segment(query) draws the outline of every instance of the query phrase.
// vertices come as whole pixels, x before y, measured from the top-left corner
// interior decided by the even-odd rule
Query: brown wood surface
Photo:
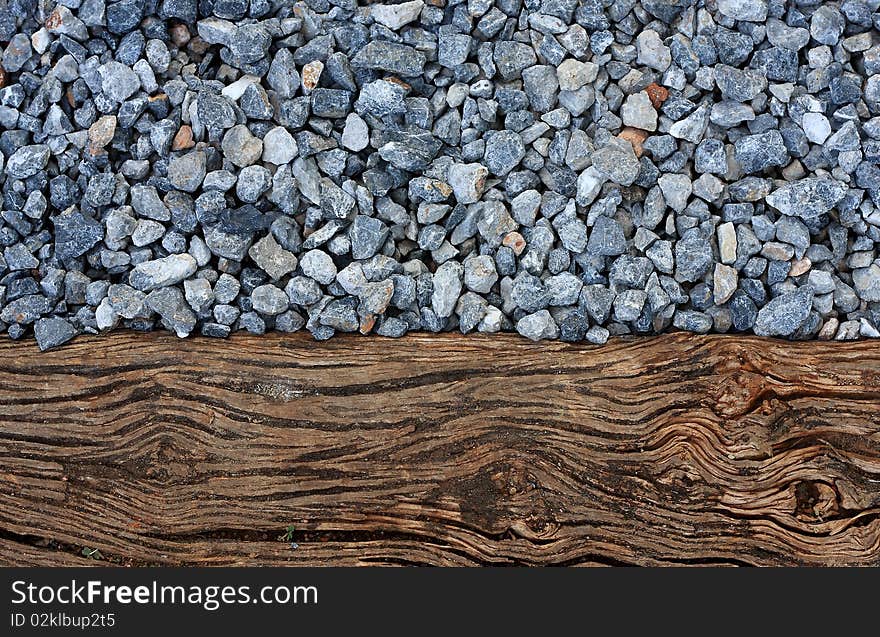
[[[31,343],[0,344],[0,563],[22,565],[74,564],[309,565],[433,564],[616,565],[880,564],[880,346],[876,343],[794,343],[739,337],[696,337],[681,334],[612,343],[604,347],[531,343],[514,336],[411,336],[401,340],[355,337],[314,344],[307,335],[178,340],[171,336],[123,333],[80,340],[41,355]],[[278,538],[288,524],[296,525],[296,550]],[[98,562],[82,555],[83,547],[100,551]]]

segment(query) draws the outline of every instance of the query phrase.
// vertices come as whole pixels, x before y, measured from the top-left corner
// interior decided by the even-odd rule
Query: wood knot
[[[451,497],[455,501],[464,521],[495,532],[516,527],[517,533],[533,536],[549,536],[556,532],[557,526],[549,506],[543,497],[543,491],[535,475],[524,463],[514,462],[497,462],[483,467],[475,473],[444,482],[435,493],[445,498]]]
[[[766,388],[766,382],[763,376],[743,370],[739,370],[732,374],[723,377],[710,396],[712,411],[719,416],[726,417],[739,417],[755,409]]]
[[[835,487],[824,482],[816,481],[800,481],[793,486],[794,509],[793,513],[798,518],[805,521],[824,521],[836,515],[839,510],[839,495]]]

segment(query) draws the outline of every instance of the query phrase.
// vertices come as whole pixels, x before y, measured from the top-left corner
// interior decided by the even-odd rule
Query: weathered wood
[[[517,337],[412,336],[398,341],[355,337],[314,344],[307,335],[178,340],[167,335],[121,334],[85,340],[41,355],[30,344],[0,344],[0,564],[89,564],[81,548],[97,548],[106,562],[137,565],[376,564],[880,564],[880,346],[875,343],[793,343],[738,337],[696,337],[679,334],[596,347],[530,343]],[[297,550],[277,538],[288,524],[296,525]]]

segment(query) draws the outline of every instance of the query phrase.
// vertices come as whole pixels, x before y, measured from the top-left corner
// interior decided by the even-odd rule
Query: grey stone
[[[727,99],[739,102],[745,102],[753,99],[767,88],[767,80],[765,76],[755,71],[740,69],[719,63],[714,69],[716,82],[723,95]]]
[[[193,275],[197,269],[197,263],[191,255],[185,254],[174,254],[150,261],[146,261],[135,266],[129,276],[129,284],[136,289],[145,292],[159,288],[176,284]]]
[[[447,181],[452,188],[455,197],[458,202],[464,204],[470,204],[479,201],[485,189],[486,182],[489,172],[486,167],[478,163],[465,164],[455,163],[448,168]]]
[[[545,339],[553,339],[557,338],[559,334],[559,329],[548,310],[544,309],[525,316],[518,321],[516,325],[517,331],[522,335],[534,341]]]
[[[662,72],[668,68],[672,62],[672,58],[669,48],[663,42],[657,32],[651,29],[647,29],[640,32],[636,38],[637,64],[644,65]]]
[[[263,141],[253,136],[249,129],[244,125],[239,124],[229,129],[223,137],[221,147],[226,158],[237,166],[242,167],[249,166],[259,160],[263,152]]]
[[[609,180],[624,186],[629,186],[634,182],[639,173],[640,165],[632,146],[628,141],[615,137],[611,137],[607,144],[595,150],[592,155],[593,166],[598,172]]]
[[[410,46],[390,42],[382,40],[374,40],[369,42],[355,54],[351,61],[351,65],[355,68],[360,68],[385,71],[398,74],[403,77],[413,77],[421,74],[426,63],[426,58],[423,53]]]
[[[454,261],[447,261],[438,267],[433,276],[433,291],[431,297],[431,307],[438,317],[444,318],[452,315],[462,289],[462,281],[464,269],[462,265]]]
[[[416,20],[424,7],[424,2],[421,0],[412,0],[398,4],[376,4],[370,5],[370,15],[376,21],[392,30],[398,30],[402,27]]]
[[[224,130],[230,128],[235,125],[236,121],[235,113],[231,103],[224,96],[213,93],[209,91],[203,91],[199,93],[197,101],[197,114],[199,122],[209,129],[218,130]]]
[[[10,38],[6,47],[1,57],[4,69],[10,73],[18,73],[33,54],[33,50],[31,46],[31,42],[27,35],[23,33],[16,33]]]
[[[705,102],[685,118],[677,121],[672,124],[669,129],[669,134],[678,139],[683,139],[695,144],[699,143],[703,138],[709,123],[709,115],[711,107],[708,102]]]
[[[325,218],[332,219],[350,219],[355,213],[355,209],[356,203],[353,197],[338,186],[331,180],[327,178],[322,178],[320,184],[320,199],[321,207]]]
[[[529,45],[514,41],[504,40],[495,43],[493,58],[499,73],[504,80],[511,80],[520,77],[523,70],[537,64],[537,58],[533,49]]]
[[[856,294],[863,300],[869,302],[876,302],[880,301],[880,267],[875,263],[871,263],[868,267],[855,269],[852,273],[853,284]]]
[[[130,97],[141,88],[141,82],[137,75],[132,69],[118,61],[109,61],[102,65],[98,69],[101,79],[101,87],[104,94],[105,95],[116,102],[122,102]]]
[[[768,12],[768,2],[765,0],[717,0],[718,10],[724,15],[735,20],[758,22],[762,22],[767,18]]]
[[[584,283],[576,276],[568,272],[562,272],[547,278],[545,283],[549,296],[549,304],[552,306],[565,306],[577,304]]]
[[[357,215],[351,225],[348,232],[351,243],[351,254],[354,259],[367,259],[373,256],[379,251],[389,235],[389,229],[381,220],[363,215]]]
[[[542,281],[538,278],[526,272],[522,272],[514,279],[511,291],[511,299],[514,304],[527,312],[532,313],[547,307],[550,301],[550,293]]]
[[[441,28],[438,37],[438,63],[448,68],[455,68],[465,63],[467,59],[473,40],[471,36],[459,33],[452,32]]]
[[[489,136],[485,146],[484,162],[491,174],[501,177],[505,176],[518,165],[525,155],[525,148],[520,135],[512,131],[498,131]]]
[[[813,295],[813,289],[809,286],[803,286],[792,292],[785,293],[770,300],[758,313],[754,328],[755,334],[762,336],[791,336],[806,320],[812,307]]]
[[[802,218],[806,220],[817,217],[829,211],[845,197],[847,189],[843,184],[831,178],[804,178],[784,185],[766,196],[766,202],[781,213]]]
[[[14,271],[27,270],[36,269],[39,265],[39,261],[24,244],[19,243],[12,246],[6,247],[3,252],[3,257],[9,270]]]
[[[62,260],[79,257],[96,245],[104,238],[104,229],[100,223],[93,219],[84,215],[79,210],[71,208],[54,218],[55,238],[55,256]]]
[[[287,129],[281,126],[277,126],[266,133],[263,139],[262,161],[277,165],[282,165],[290,163],[298,154],[298,148],[296,142]]]
[[[165,235],[166,229],[164,225],[156,221],[146,219],[142,219],[137,221],[135,228],[131,235],[132,244],[138,247],[143,247],[161,239]]]
[[[264,284],[255,288],[251,294],[251,300],[254,310],[266,315],[273,316],[280,314],[287,311],[290,301],[287,294],[281,289],[272,284]]]
[[[488,294],[492,289],[498,279],[498,275],[496,269],[494,260],[488,255],[482,255],[469,257],[464,260],[464,268],[463,277],[465,286],[473,292],[481,294]]]
[[[199,312],[209,309],[215,300],[215,295],[208,280],[201,278],[188,279],[183,282],[184,288],[184,295],[187,302],[194,311]]]
[[[700,173],[709,173],[723,175],[727,172],[728,168],[725,147],[722,141],[715,139],[705,139],[697,147],[695,151],[694,162],[694,169]]]
[[[539,112],[547,112],[554,108],[557,101],[558,89],[558,81],[555,69],[547,65],[534,65],[522,71],[523,86],[532,108]]]
[[[789,153],[779,132],[775,130],[771,130],[764,133],[745,136],[737,140],[734,145],[736,159],[745,174],[760,172],[768,168],[786,165],[790,160]]]
[[[599,69],[598,65],[592,62],[583,62],[579,60],[569,58],[563,61],[560,65],[556,67],[557,78],[560,90],[565,91],[576,91],[585,85],[595,81],[597,77]]]
[[[207,161],[204,151],[193,151],[170,159],[168,166],[168,177],[174,187],[180,190],[192,193],[197,191],[202,184],[206,174]]]
[[[136,184],[130,189],[131,204],[137,214],[142,217],[160,221],[167,221],[171,219],[170,211],[160,198],[155,187],[142,184]]]
[[[658,185],[668,206],[677,212],[681,212],[686,208],[690,196],[692,192],[692,184],[689,178],[685,175],[679,173],[663,174],[658,180]]]
[[[282,99],[289,99],[294,97],[301,84],[300,77],[296,67],[293,55],[288,48],[280,48],[275,54],[269,67],[266,78],[269,85],[278,95]]]
[[[57,347],[71,340],[77,333],[77,329],[69,322],[63,318],[55,317],[37,319],[34,325],[34,332],[37,343],[41,351],[45,351],[52,348]]]
[[[193,330],[197,322],[197,318],[187,303],[183,293],[178,287],[163,287],[147,294],[144,301],[146,305],[160,316],[164,325],[169,329],[175,332],[178,337],[185,337]]]
[[[291,303],[305,307],[310,306],[321,300],[322,296],[322,291],[317,281],[306,276],[293,276],[285,287],[285,291]]]
[[[355,113],[351,113],[347,116],[341,138],[342,145],[352,151],[357,152],[365,149],[369,144],[369,129],[367,125],[361,117]]]
[[[49,160],[50,154],[50,150],[49,146],[41,144],[23,146],[11,154],[6,164],[6,171],[13,177],[17,179],[25,179],[34,175],[45,168]]]
[[[255,263],[270,276],[272,280],[277,280],[294,271],[298,263],[296,256],[279,245],[274,236],[270,233],[252,245],[248,250],[248,254]]]
[[[828,45],[836,45],[845,28],[845,19],[836,5],[820,5],[812,15],[810,22],[810,32],[813,38],[821,44]]]
[[[204,228],[204,237],[206,245],[214,255],[235,261],[241,261],[245,256],[253,240],[253,235],[249,233],[228,232],[218,225]]]
[[[300,259],[300,267],[305,275],[325,285],[332,283],[337,275],[337,268],[331,257],[321,250],[313,249],[302,255]]]
[[[693,228],[684,233],[675,246],[676,279],[689,282],[696,282],[700,280],[710,267],[713,260],[712,246],[699,229]]]
[[[627,97],[621,108],[621,115],[624,125],[630,126],[648,131],[655,131],[657,128],[657,114],[647,94],[642,90]]]
[[[599,216],[595,221],[589,239],[587,246],[587,251],[593,254],[604,256],[614,256],[622,254],[626,251],[626,239],[622,229],[619,224],[615,220],[605,216]]]

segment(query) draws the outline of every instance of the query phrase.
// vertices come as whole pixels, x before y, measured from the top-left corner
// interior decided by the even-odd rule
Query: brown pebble
[[[526,246],[526,243],[523,237],[520,233],[514,231],[508,233],[502,240],[503,245],[510,248],[517,256],[521,255]]]
[[[667,99],[669,95],[669,93],[667,89],[655,83],[651,83],[645,90],[655,109],[659,108]]]
[[[398,78],[394,76],[390,76],[383,78],[386,81],[399,85],[407,91],[411,90],[411,85]]]
[[[368,314],[360,319],[359,332],[364,335],[369,334],[372,330],[375,324],[376,320],[376,316],[373,314]]]
[[[649,133],[643,130],[631,127],[625,127],[618,136],[620,138],[630,142],[637,157],[641,157],[643,153],[643,144]]]
[[[118,121],[114,115],[105,115],[100,118],[89,127],[88,134],[88,138],[90,146],[95,149],[103,148],[113,139]]]
[[[812,263],[810,259],[806,257],[798,260],[795,260],[792,264],[789,272],[789,276],[795,277],[806,273],[811,269]]]
[[[194,145],[192,129],[189,125],[182,125],[174,137],[171,148],[174,151],[185,150],[193,147]]]
[[[831,340],[836,333],[839,326],[839,321],[837,318],[831,317],[824,324],[817,336],[818,340]]]
[[[211,45],[203,40],[199,37],[195,37],[190,40],[189,45],[189,50],[198,55],[202,55],[209,50]]]
[[[190,41],[191,37],[190,33],[186,25],[182,24],[177,24],[169,28],[169,34],[173,43],[179,48],[183,47]]]
[[[317,86],[324,68],[324,64],[319,60],[314,60],[305,65],[302,70],[302,85],[307,91],[311,91]]]
[[[58,29],[59,27],[63,26],[63,20],[60,12],[60,8],[55,8],[55,9],[46,20],[44,25],[46,29],[51,32]]]

